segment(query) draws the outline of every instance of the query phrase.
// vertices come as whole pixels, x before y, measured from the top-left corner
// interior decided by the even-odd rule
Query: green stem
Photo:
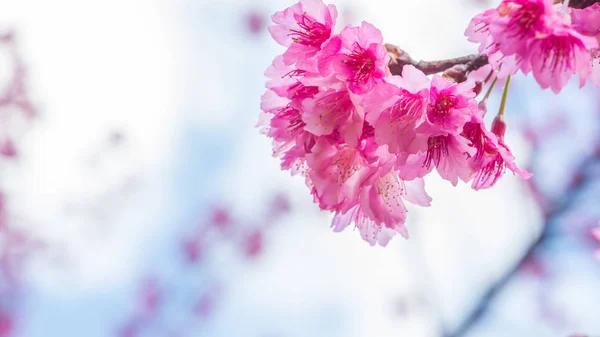
[[[510,82],[511,77],[509,76],[508,76],[505,84],[502,96],[502,98],[498,114],[500,116],[504,115],[504,111],[507,97],[508,89]]]
[[[494,87],[497,82],[498,78],[496,77],[488,89],[482,101],[487,101]]]

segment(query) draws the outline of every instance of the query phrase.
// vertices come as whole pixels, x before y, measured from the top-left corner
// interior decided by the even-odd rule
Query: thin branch
[[[585,158],[574,171],[574,176],[582,178],[575,184],[570,184],[562,197],[547,209],[544,215],[545,220],[542,232],[538,238],[533,242],[528,250],[515,265],[491,286],[479,301],[476,307],[461,324],[456,330],[451,333],[446,333],[444,337],[457,337],[464,336],[474,328],[479,321],[487,312],[492,302],[518,272],[525,261],[532,257],[540,247],[542,247],[550,236],[550,225],[559,217],[573,206],[577,202],[576,198],[578,194],[584,191],[584,187],[590,183],[592,179],[588,173],[589,169],[595,165],[600,159],[600,146],[599,150]]]
[[[592,6],[593,5],[596,3],[600,3],[600,0],[570,0],[569,7],[574,8],[581,9]]]
[[[458,66],[463,66],[460,70],[463,76],[459,77],[464,81],[469,73],[478,69],[487,64],[488,60],[486,55],[480,55],[476,54],[450,59],[435,61],[417,61],[411,58],[407,52],[396,46],[390,44],[386,44],[386,49],[392,58],[389,64],[390,71],[394,75],[401,75],[403,66],[409,64],[414,66],[428,75],[439,73]]]

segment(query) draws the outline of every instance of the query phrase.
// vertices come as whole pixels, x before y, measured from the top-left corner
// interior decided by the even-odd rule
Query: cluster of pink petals
[[[554,0],[504,0],[497,8],[488,10],[474,17],[465,33],[469,40],[480,44],[479,53],[488,55],[489,61],[497,71],[500,79],[513,74],[520,70],[526,74],[531,73],[542,88],[550,88],[557,94],[573,75],[579,75],[581,86],[588,80],[600,87],[600,53],[598,48],[600,36],[600,3],[584,9],[565,9],[563,4],[554,5]]]
[[[524,178],[529,178],[529,173],[518,169],[503,139],[505,121],[497,120],[495,129],[488,131],[483,122],[484,112],[475,100],[474,81],[457,83],[438,75],[430,78],[413,66],[404,66],[402,76],[391,75],[388,66],[390,58],[384,46],[381,32],[366,21],[359,26],[347,26],[338,33],[334,32],[336,8],[319,0],[302,0],[296,4],[271,16],[275,25],[268,28],[273,38],[288,49],[275,59],[265,74],[268,78],[261,104],[262,113],[259,123],[263,133],[273,139],[274,155],[281,158],[282,168],[303,176],[318,206],[335,214],[332,224],[334,231],[341,231],[353,222],[363,238],[371,244],[386,245],[396,233],[408,238],[406,226],[407,212],[406,202],[428,207],[432,199],[426,194],[423,177],[435,169],[441,177],[456,185],[459,180],[471,183],[474,189],[489,188],[502,176],[506,167]]]

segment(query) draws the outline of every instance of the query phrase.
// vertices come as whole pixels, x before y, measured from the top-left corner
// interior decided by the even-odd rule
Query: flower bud
[[[506,123],[505,123],[503,115],[500,115],[496,116],[492,124],[492,126],[491,130],[499,139],[503,141],[503,139],[506,129]]]

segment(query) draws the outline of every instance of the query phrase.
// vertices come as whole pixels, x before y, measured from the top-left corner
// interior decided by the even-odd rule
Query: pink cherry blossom
[[[497,9],[489,9],[473,18],[466,30],[465,33],[469,41],[479,44],[479,54],[487,54],[489,64],[498,72],[497,77],[504,80],[507,76],[515,74],[521,66],[522,57],[515,55],[506,55],[499,49],[499,43],[495,41],[490,32],[490,24],[494,19],[499,20],[499,14]]]
[[[473,155],[475,151],[468,143],[466,139],[460,136],[456,136],[452,134],[445,135],[433,136],[428,139],[428,149],[425,155],[422,164],[425,168],[430,169],[434,166],[442,178],[451,182],[455,187],[460,179],[466,182],[470,177],[472,172],[468,164],[467,158]]]
[[[380,31],[365,21],[359,26],[347,26],[338,34],[332,33],[335,10],[318,0],[303,1],[273,16],[275,26],[270,27],[271,35],[287,49],[283,55],[276,57],[265,73],[268,78],[267,91],[261,98],[260,131],[273,140],[273,155],[281,158],[281,168],[303,176],[316,205],[335,214],[332,226],[338,232],[353,222],[363,238],[371,244],[385,245],[397,232],[407,238],[406,222],[408,210],[404,201],[427,207],[432,202],[424,188],[423,177],[435,168],[441,177],[457,186],[459,180],[467,182],[475,177],[477,187],[494,184],[505,166],[512,169],[514,160],[502,141],[471,120],[484,116],[475,98],[494,69],[496,77],[508,76],[517,70],[530,71],[529,42],[556,33],[549,28],[545,17],[538,21],[530,12],[553,13],[544,1],[506,1],[497,9],[486,12],[474,19],[467,31],[470,41],[480,42],[480,52],[489,54],[490,65],[469,74],[466,81],[457,83],[437,74],[430,79],[413,65],[404,65],[401,76],[391,75],[388,65],[390,58]],[[502,25],[521,40],[517,42],[505,36],[507,47],[502,47],[493,31]],[[489,134],[491,145],[482,147],[464,127],[472,124],[480,139]],[[536,69],[538,74],[546,69]]]
[[[339,35],[341,40],[340,51],[334,58],[333,64],[333,68],[338,78],[342,80],[347,81],[349,90],[357,94],[363,93],[369,90],[377,83],[381,83],[383,79],[389,71],[388,66],[390,57],[383,45],[383,38],[381,32],[371,24],[363,21],[360,27],[349,26],[343,29]]]
[[[468,81],[458,84],[450,81],[436,74],[432,80],[431,85],[429,102],[426,115],[428,121],[434,132],[447,133],[459,133],[466,122],[470,120],[473,114],[477,109],[477,103],[474,99],[475,95],[473,91],[474,86],[474,82]]]
[[[404,152],[413,153],[426,150],[424,142],[417,141],[417,129],[425,120],[424,114],[428,103],[430,82],[428,78],[420,71],[411,65],[404,67],[402,76],[393,76],[388,78],[386,83],[377,86],[363,97],[362,103],[366,112],[365,118],[370,124],[374,125],[375,139],[378,144],[386,144],[390,152],[395,153]]]
[[[571,9],[572,27],[580,33],[591,37],[595,37],[600,45],[600,3],[595,3],[595,4],[584,9]],[[596,48],[591,51],[590,71],[588,79],[597,86],[600,87],[600,50]]]
[[[302,107],[303,112],[302,117],[302,121],[306,124],[303,129],[317,136],[330,135],[335,131],[339,133],[343,140],[351,146],[356,146],[361,135],[364,122],[364,116],[362,108],[358,105],[359,97],[345,89],[331,89],[318,93],[312,98],[304,100]]]
[[[298,150],[303,149],[308,150],[314,142],[314,136],[305,131],[305,124],[301,115],[301,105],[303,100],[315,95],[317,91],[302,90],[302,94],[294,94],[292,99],[279,96],[272,90],[268,90],[262,97],[261,108],[264,113],[262,114],[258,125],[263,133],[274,140],[274,156],[281,157],[293,147],[299,146]],[[297,151],[297,154],[303,157],[303,153]]]
[[[318,197],[322,209],[336,210],[340,209],[347,210],[358,202],[361,185],[370,174],[372,169],[363,155],[358,149],[345,145],[341,145],[335,144],[325,138],[320,138],[312,149],[312,153],[306,155],[307,163],[310,168],[309,176],[314,186],[315,195]]]
[[[470,160],[470,165],[474,175],[472,184],[472,188],[476,190],[489,188],[495,184],[504,173],[505,168],[509,168],[515,174],[524,179],[528,179],[532,176],[530,173],[517,167],[513,156],[509,149],[504,143],[503,137],[506,129],[506,125],[502,116],[496,117],[492,126],[492,132],[487,130],[482,120],[478,118],[473,118],[473,121],[466,124],[464,130],[464,136],[471,142],[471,146],[477,150]]]
[[[555,14],[552,0],[505,0],[497,8],[498,15],[493,17],[490,23],[490,33],[493,39],[500,49],[505,55],[521,54],[525,53],[531,40],[536,38],[537,34],[546,32],[548,28],[548,22],[553,20]]]
[[[399,171],[400,177],[407,180],[423,177],[429,173],[435,168],[442,178],[449,181],[455,186],[458,184],[458,180],[468,181],[472,175],[472,169],[469,167],[468,158],[475,154],[475,149],[469,145],[469,141],[460,135],[448,134],[440,134],[442,135],[430,136],[425,139],[427,147],[426,151],[415,154],[399,156],[398,161],[396,166]]]
[[[322,44],[330,38],[337,18],[337,11],[335,5],[326,5],[320,0],[301,0],[301,1],[283,11],[277,12],[271,17],[275,25],[269,27],[269,31],[274,39],[280,44],[288,48],[283,57],[285,64],[290,65],[296,63],[302,68],[308,69],[316,67],[316,60],[312,59],[320,49]]]
[[[515,73],[519,69],[527,75],[530,71],[542,88],[550,88],[557,94],[574,74],[579,75],[582,85],[588,78],[596,83],[595,69],[591,67],[593,56],[599,45],[596,37],[584,35],[597,30],[596,23],[590,23],[597,15],[596,10],[570,10],[575,19],[572,25],[569,13],[563,12],[563,5],[553,6],[553,0],[505,0],[494,10],[488,10],[475,17],[465,32],[470,41],[480,44],[478,52],[488,55],[490,64],[498,71],[498,77],[502,79]]]
[[[373,245],[378,244],[384,247],[397,232],[408,239],[408,231],[405,226],[407,211],[403,199],[424,206],[430,206],[431,199],[424,190],[424,183],[422,179],[416,179],[412,181],[403,181],[398,177],[398,173],[393,170],[382,176],[375,177],[371,183],[365,186],[361,192],[360,203],[346,212],[337,212],[332,223],[332,228],[338,233],[353,222],[358,229],[363,239]]]
[[[296,102],[300,102],[304,99],[314,96],[319,90],[319,88],[315,86],[306,86],[301,82],[307,78],[312,78],[318,75],[316,74],[306,72],[308,71],[298,69],[292,66],[285,65],[283,61],[283,56],[279,55],[274,60],[271,66],[269,66],[265,72],[265,74],[269,79],[266,84],[266,87],[276,93],[278,96],[285,97]]]
[[[565,26],[555,26],[553,32],[545,35],[539,34],[535,39],[531,40],[528,46],[529,50],[529,60],[531,64],[531,69],[535,78],[542,88],[546,88],[550,87],[555,93],[558,93],[574,73],[585,79],[589,75],[591,60],[591,50],[598,48],[598,43],[595,38],[582,35],[569,27]]]

